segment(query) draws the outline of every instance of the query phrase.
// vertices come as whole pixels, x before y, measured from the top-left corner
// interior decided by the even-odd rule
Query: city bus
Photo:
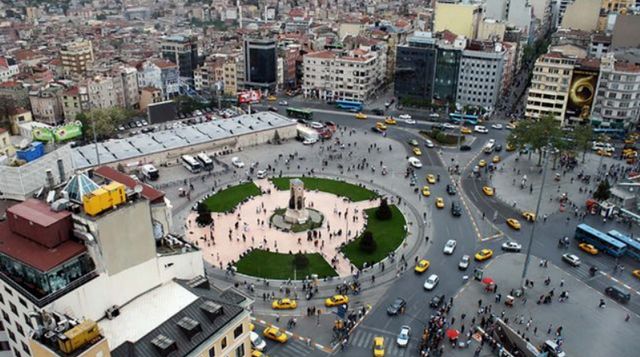
[[[612,128],[593,128],[593,133],[595,136],[604,135],[608,136],[610,138],[620,140],[624,140],[626,134],[626,130],[624,129]]]
[[[627,245],[626,254],[627,255],[637,260],[640,260],[640,242],[637,240],[625,234],[620,233],[616,230],[611,230],[606,233],[619,241]]]
[[[478,123],[478,115],[472,114],[466,114],[465,113],[464,118],[465,123],[472,125],[477,125]],[[452,123],[454,123],[458,124],[462,118],[462,114],[458,113],[449,113],[449,118]]]
[[[591,244],[599,250],[605,252],[610,255],[615,257],[619,257],[623,255],[627,248],[626,244],[586,224],[579,224],[576,229],[574,238],[580,242],[585,242]]]
[[[213,161],[206,153],[202,152],[196,155],[196,159],[201,163],[204,169],[204,170],[209,171],[213,169]]]
[[[344,109],[355,112],[361,112],[364,108],[364,107],[363,103],[359,101],[343,100],[338,100],[334,102],[338,109]]]
[[[312,120],[313,118],[313,114],[312,110],[297,108],[290,107],[286,109],[287,116],[293,118],[297,119]]]
[[[189,171],[192,173],[199,173],[202,169],[202,164],[192,156],[190,155],[182,155],[181,158],[182,165]]]

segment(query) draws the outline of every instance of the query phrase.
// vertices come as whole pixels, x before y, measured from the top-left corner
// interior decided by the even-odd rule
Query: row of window
[[[244,357],[246,352],[243,343],[236,348],[235,353],[235,357]],[[243,331],[243,325],[241,324],[233,330],[233,334],[235,340],[242,335]],[[228,345],[226,336],[221,339],[220,351],[224,351]],[[208,352],[209,357],[216,357],[216,350],[214,345]]]

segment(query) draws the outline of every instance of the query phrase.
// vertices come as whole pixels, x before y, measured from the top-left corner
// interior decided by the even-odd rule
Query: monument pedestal
[[[307,210],[305,209],[298,210],[296,209],[287,209],[285,213],[284,218],[285,222],[292,223],[303,224],[307,222],[309,218],[309,214]]]

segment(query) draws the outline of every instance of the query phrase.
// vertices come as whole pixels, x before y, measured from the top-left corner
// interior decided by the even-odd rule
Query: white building
[[[12,77],[16,75],[20,72],[19,67],[12,58],[0,57],[0,83],[9,81]]]
[[[302,88],[305,97],[317,97],[323,99],[343,99],[363,101],[371,96],[383,84],[386,71],[386,58],[381,56],[379,52],[361,48],[344,52],[322,51],[306,54],[303,58],[304,71]]]
[[[457,97],[456,102],[462,105],[480,106],[486,108],[495,108],[497,102],[501,94],[504,72],[508,56],[506,49],[500,42],[492,43],[476,42],[470,43],[462,53],[458,78]]]
[[[636,126],[638,122],[640,113],[640,66],[628,62],[616,61],[613,52],[603,56],[601,60],[599,77],[595,101],[594,102],[592,114],[592,123],[597,126],[608,128],[623,128],[627,129]]]

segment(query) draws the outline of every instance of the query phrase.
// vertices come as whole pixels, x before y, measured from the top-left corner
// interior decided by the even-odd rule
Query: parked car
[[[501,247],[503,251],[512,252],[520,252],[522,248],[522,245],[516,242],[510,241],[506,242],[504,242]]]

